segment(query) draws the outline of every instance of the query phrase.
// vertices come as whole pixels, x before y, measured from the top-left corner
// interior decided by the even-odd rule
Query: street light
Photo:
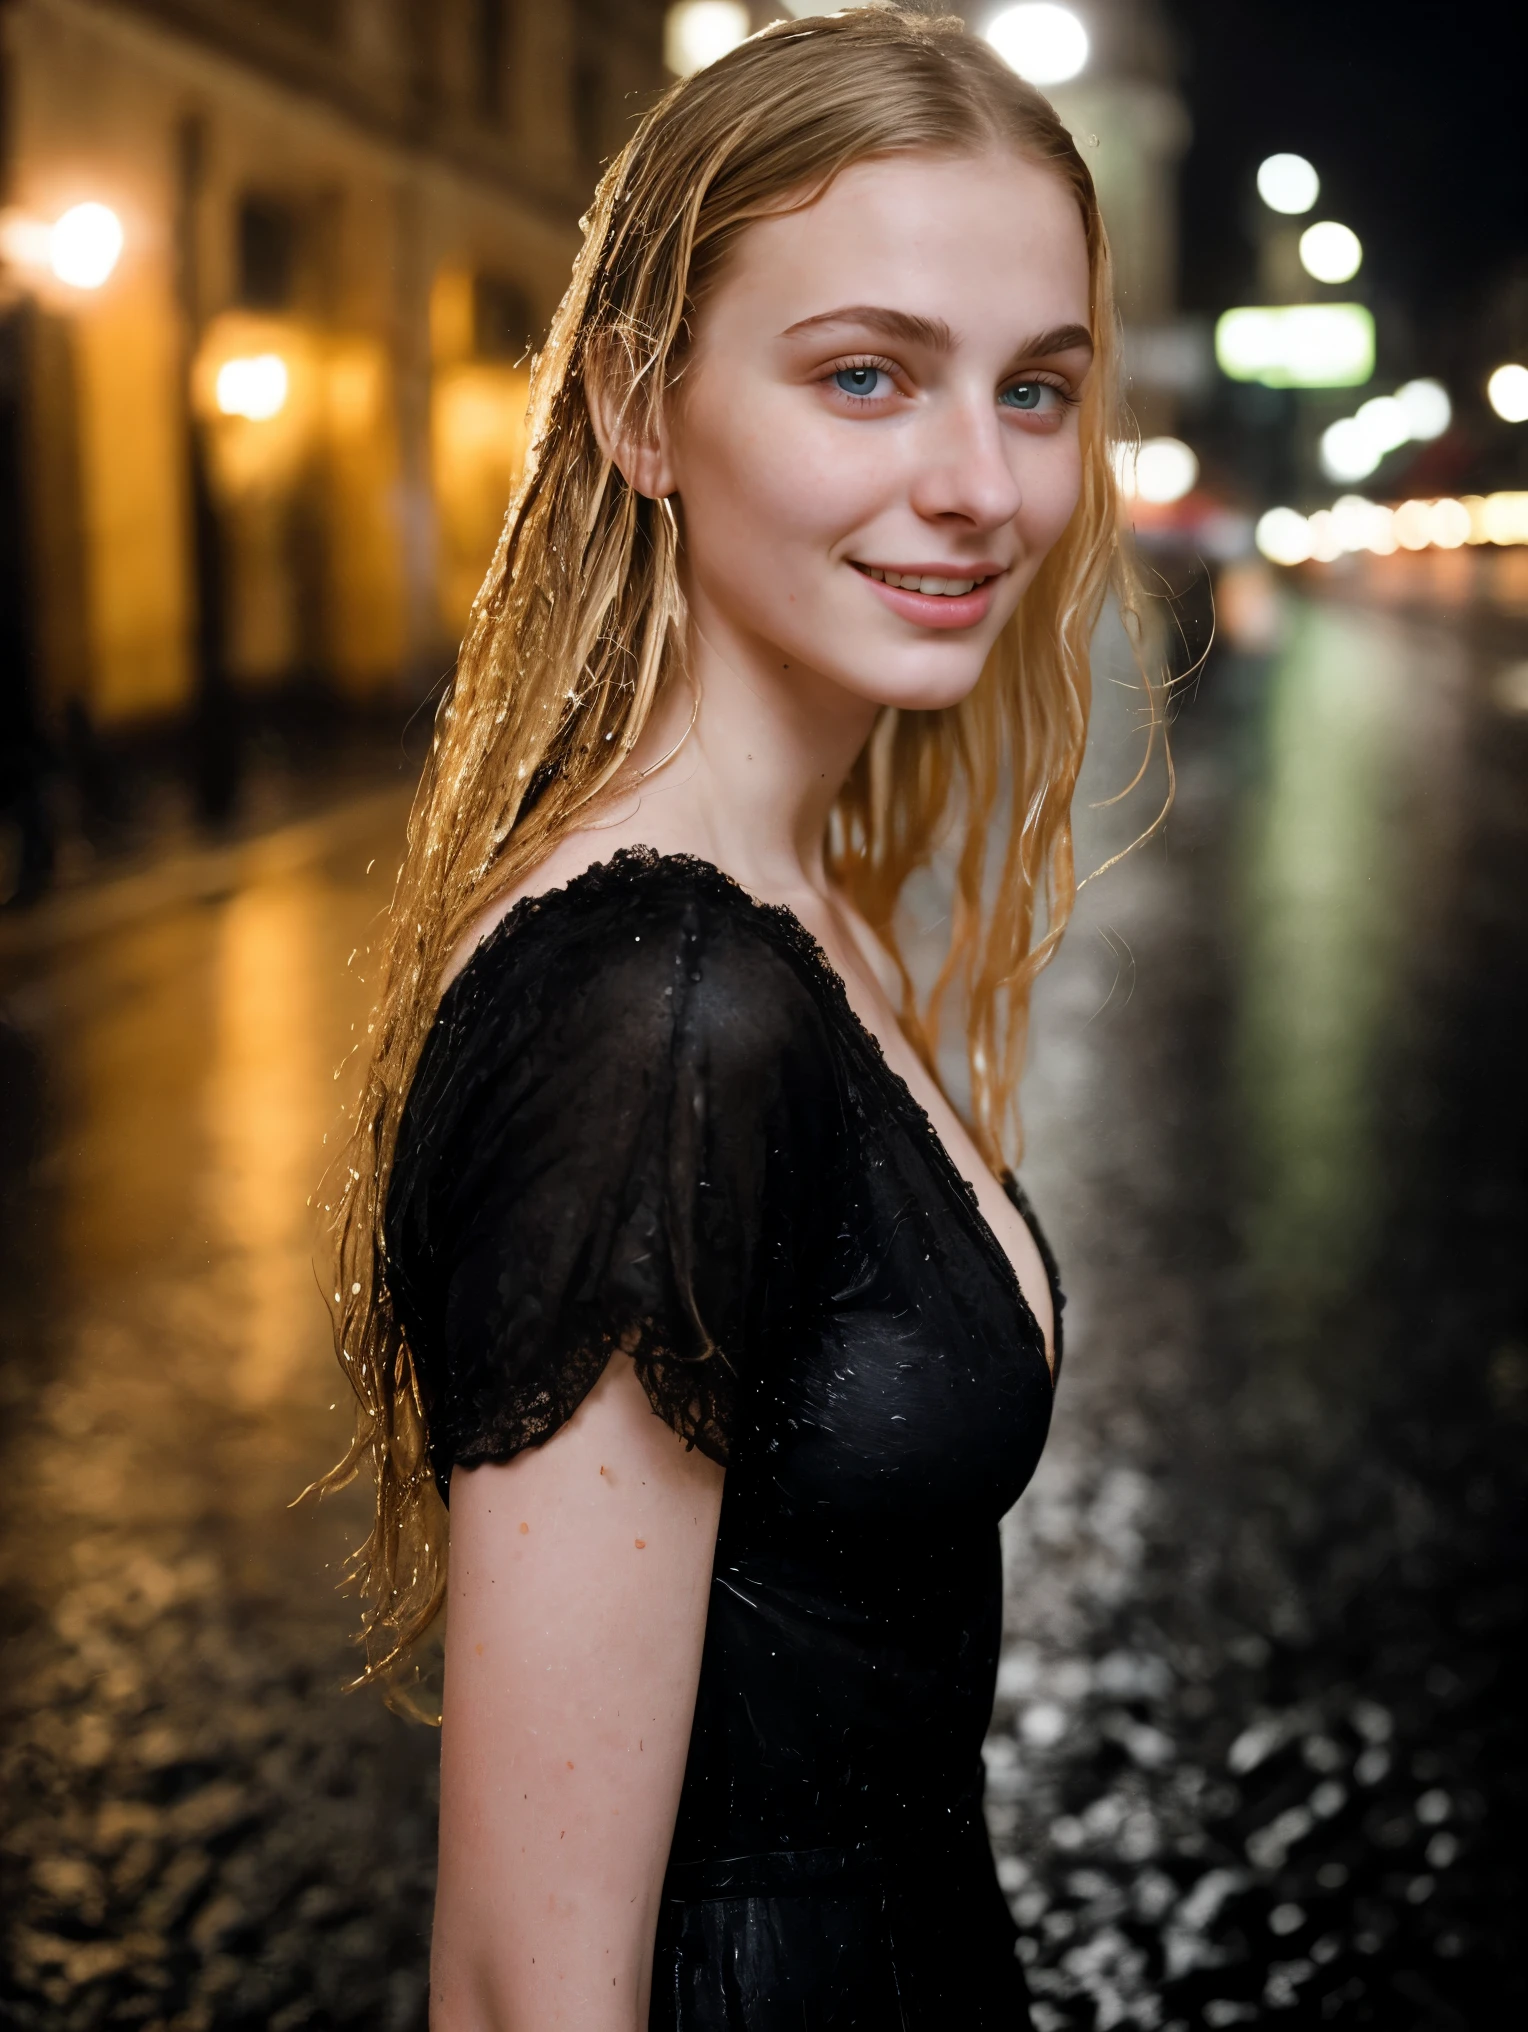
[[[277,353],[230,358],[217,371],[214,392],[216,405],[220,413],[253,421],[266,421],[278,415],[286,405],[289,388],[289,376],[286,363]]]
[[[1304,157],[1291,153],[1278,153],[1265,159],[1259,166],[1256,179],[1258,192],[1264,203],[1273,211],[1290,216],[1305,214],[1314,206],[1320,190],[1320,180],[1312,164]]]
[[[1357,235],[1348,227],[1336,221],[1321,221],[1307,228],[1300,237],[1299,254],[1302,265],[1315,280],[1331,284],[1346,282],[1357,272],[1362,262],[1362,247]]]
[[[1496,415],[1506,422],[1517,423],[1528,420],[1528,368],[1518,363],[1509,363],[1499,366],[1489,377],[1486,390],[1489,403]]]
[[[667,68],[679,77],[689,76],[724,56],[748,36],[750,28],[748,8],[737,0],[681,0],[667,9],[664,24],[664,58]]]
[[[57,279],[74,288],[91,291],[102,286],[114,270],[124,245],[123,229],[117,215],[105,205],[87,201],[68,209],[55,223],[49,237],[49,265]]]
[[[1020,4],[1003,9],[987,25],[984,36],[1004,61],[1027,81],[1038,86],[1061,84],[1077,76],[1085,68],[1089,53],[1089,37],[1081,21],[1068,7],[1052,4]]]

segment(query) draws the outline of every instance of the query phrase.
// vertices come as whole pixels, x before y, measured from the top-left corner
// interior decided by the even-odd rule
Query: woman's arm
[[[691,1731],[723,1481],[723,1470],[685,1446],[653,1412],[631,1363],[617,1356],[572,1420],[553,1439],[505,1464],[456,1471],[451,1486],[450,1588],[441,1773],[440,1866],[432,1955],[431,2032],[645,2032],[659,1898]]]

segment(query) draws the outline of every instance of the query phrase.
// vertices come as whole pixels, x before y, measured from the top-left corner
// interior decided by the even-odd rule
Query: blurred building
[[[17,534],[24,560],[3,574],[9,721],[23,680],[41,720],[84,715],[97,727],[185,713],[222,688],[234,694],[313,678],[360,702],[408,689],[445,669],[496,535],[522,441],[527,355],[563,288],[593,176],[663,78],[660,0],[0,0],[4,53],[0,340],[0,532]],[[57,220],[83,204],[106,208],[120,224],[120,255],[98,287],[59,277]],[[94,212],[81,230],[111,231]]]
[[[357,702],[415,694],[447,668],[503,513],[522,442],[528,353],[562,291],[595,172],[663,81],[664,0],[0,0],[0,779],[0,807],[30,796],[39,769],[13,759],[68,727],[107,732],[193,715],[203,730],[204,804],[224,805],[216,731],[231,702],[305,681]],[[1127,329],[1150,335],[1169,323],[1176,298],[1175,175],[1187,128],[1155,0],[1089,0],[1087,69],[1052,93],[1094,168],[1114,242]],[[72,216],[121,233],[116,261],[59,264],[58,221]],[[1135,400],[1148,429],[1164,426],[1167,400],[1138,374]],[[996,8],[965,9],[978,32]]]

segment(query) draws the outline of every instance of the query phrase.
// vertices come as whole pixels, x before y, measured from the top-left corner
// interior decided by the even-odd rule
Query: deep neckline
[[[982,1208],[976,1189],[955,1161],[931,1116],[900,1072],[890,1063],[880,1039],[855,1009],[842,976],[810,929],[789,906],[759,898],[734,876],[703,856],[633,844],[589,865],[560,884],[519,898],[477,943],[442,995],[442,1003],[456,995],[486,956],[503,948],[548,905],[571,899],[577,894],[614,886],[616,878],[631,870],[650,874],[669,867],[705,880],[768,924],[806,970],[881,1079],[898,1111],[913,1127],[963,1209],[976,1240],[1033,1327],[1053,1393],[1059,1376],[1060,1287],[1041,1251],[1053,1313],[1054,1363],[1046,1351],[1045,1336],[1012,1260]],[[1033,1226],[1016,1196],[1017,1181],[1009,1170],[998,1181],[1034,1238]]]

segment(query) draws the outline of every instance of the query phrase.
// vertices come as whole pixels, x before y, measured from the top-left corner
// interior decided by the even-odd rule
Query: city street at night
[[[1264,655],[1218,650],[1177,699],[1177,798],[1164,832],[1086,889],[1062,958],[1043,983],[1026,1098],[1026,1181],[1053,1234],[1069,1296],[1066,1368],[1042,1471],[1008,1522],[1009,1624],[988,1763],[988,1814],[1042,2028],[1364,2024],[1388,2031],[1505,2025],[1523,2001],[1514,1949],[1524,1800],[1521,1533],[1528,1389],[1524,1237],[1528,1006],[1528,717],[1522,641],[1500,620],[1450,621],[1283,594],[1279,642]],[[22,2028],[424,2026],[438,1736],[345,1686],[354,1605],[336,1589],[366,1498],[287,1506],[340,1451],[350,1421],[314,1269],[314,1197],[368,1011],[367,945],[397,866],[407,785],[379,780],[369,793],[206,856],[57,898],[0,928],[6,1283],[0,1362],[6,1672],[1,1692],[0,2021]],[[1161,780],[1102,810],[1133,768],[1137,700],[1122,663],[1103,671],[1079,862],[1092,868],[1150,818]]]
[[[1528,2021],[1528,9],[1481,0],[1463,32],[1431,0],[0,0],[0,2032],[1500,2032]],[[445,956],[497,886],[561,883],[599,828],[723,866],[835,959],[788,975],[565,937],[486,958],[418,1053]],[[982,1168],[1015,1167],[1059,1264],[1065,1331],[1053,1396],[1041,1360],[1045,1257]],[[429,1625],[390,1686],[364,1683],[357,1573],[370,1573],[373,1637]],[[333,1313],[381,1465],[320,1498],[356,1431]],[[446,1518],[427,1473],[513,1457]],[[666,1445],[624,1363],[716,1471]],[[898,954],[857,954],[835,883]]]

